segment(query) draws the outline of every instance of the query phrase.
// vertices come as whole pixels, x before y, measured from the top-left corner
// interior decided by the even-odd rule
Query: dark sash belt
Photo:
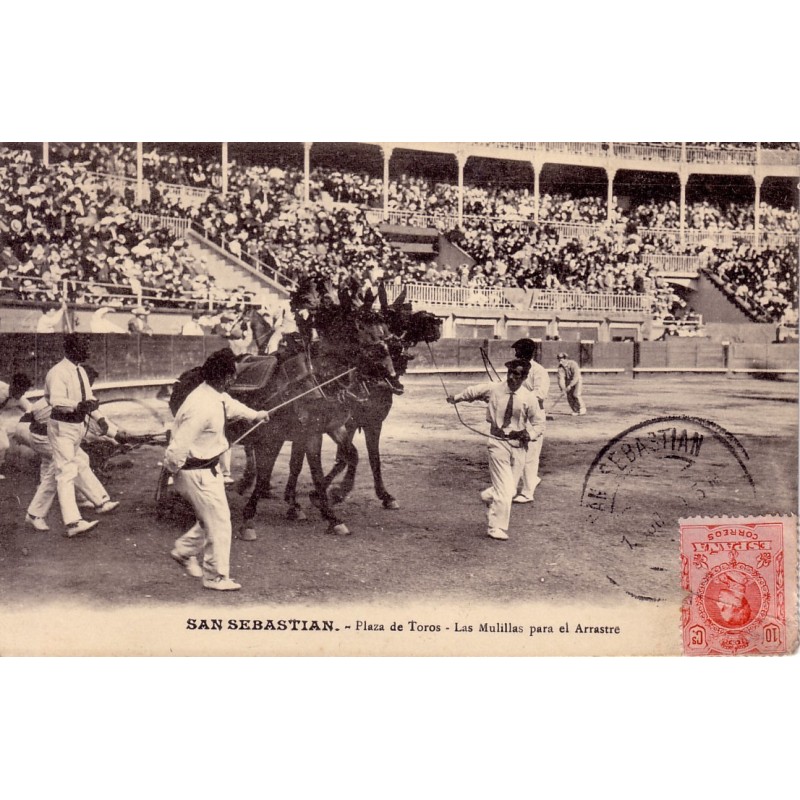
[[[48,436],[48,425],[44,422],[38,422],[34,420],[34,421],[30,423],[30,433],[41,436]]]
[[[507,440],[508,434],[493,424],[491,424],[490,429],[491,435],[497,438]],[[516,448],[520,448],[521,446],[518,440],[508,440],[508,444],[512,447]]]
[[[210,459],[201,459],[193,457],[188,457],[181,469],[186,470],[210,469],[214,475],[218,474],[216,468],[218,464],[219,457],[215,457]]]
[[[51,413],[51,419],[61,422],[80,424],[84,423],[86,415],[78,411],[66,411],[54,408]]]

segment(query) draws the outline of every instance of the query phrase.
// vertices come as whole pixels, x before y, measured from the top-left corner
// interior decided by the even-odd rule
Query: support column
[[[681,159],[680,159],[682,163],[686,163],[687,158],[685,157],[687,156],[686,149],[686,144],[685,142],[681,142]]]
[[[142,203],[143,195],[143,142],[136,142],[136,204],[139,205]]]
[[[463,203],[464,195],[463,186],[464,168],[466,160],[466,156],[462,152],[458,152],[456,155],[458,162],[458,208],[457,223],[459,228],[463,229]]]
[[[42,159],[43,165],[47,168],[49,168],[49,142],[42,142]]]
[[[221,188],[221,192],[224,199],[227,196],[228,186],[228,142],[222,142],[222,172],[221,179],[222,183]]]
[[[540,198],[540,169],[536,163],[533,163],[534,181],[534,221],[537,225],[539,222]]]
[[[388,220],[389,187],[390,169],[390,160],[394,148],[389,146],[382,145],[383,157],[383,217],[384,221]]]
[[[312,142],[304,142],[304,204],[307,205],[310,201],[310,151],[312,146]]]
[[[682,170],[679,172],[680,188],[679,228],[680,242],[682,248],[685,244],[686,214],[686,188],[688,181],[688,175],[689,174]]]
[[[611,222],[612,214],[613,192],[613,182],[617,169],[606,169],[608,180],[607,205],[607,222]]]
[[[756,175],[755,182],[754,215],[754,223],[755,245],[758,250],[760,250],[760,214],[761,192],[761,187],[763,179]]]

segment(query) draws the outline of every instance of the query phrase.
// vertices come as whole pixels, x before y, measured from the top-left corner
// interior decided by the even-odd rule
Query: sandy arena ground
[[[244,585],[241,593],[206,592],[168,557],[173,541],[191,521],[177,505],[159,520],[152,500],[163,450],[144,446],[112,461],[107,489],[122,505],[87,536],[66,539],[55,507],[48,520],[52,530],[44,535],[22,525],[24,510],[35,488],[35,473],[23,467],[0,483],[0,602],[5,609],[29,609],[43,602],[76,602],[98,608],[186,603],[298,605],[439,600],[448,602],[615,601],[623,597],[675,601],[679,596],[678,517],[718,514],[785,514],[797,510],[797,382],[743,378],[670,376],[644,379],[588,377],[585,394],[589,415],[574,419],[562,400],[548,425],[535,504],[513,508],[509,542],[488,539],[478,492],[489,483],[485,439],[460,426],[436,376],[406,376],[406,394],[398,399],[385,427],[382,444],[385,483],[401,504],[400,510],[386,512],[375,498],[362,435],[356,438],[362,458],[354,492],[339,509],[353,533],[348,537],[331,536],[314,508],[305,522],[287,522],[281,497],[289,459],[287,444],[276,468],[272,498],[261,502],[257,519],[258,541],[232,543],[232,575]],[[614,513],[581,505],[584,477],[604,445],[623,430],[653,418],[674,415],[699,417],[721,426],[738,439],[752,486],[730,448],[707,429],[696,459],[647,457],[619,483]],[[109,404],[106,412],[132,432],[158,431],[170,415],[163,402]],[[467,422],[485,431],[484,407],[478,404],[458,406]],[[456,392],[481,376],[444,376],[448,391]],[[242,497],[230,494],[235,529],[241,520]],[[650,426],[646,431],[675,427],[679,432],[695,423],[680,422]],[[304,506],[311,483],[306,469],[300,483]],[[234,470],[240,475],[244,451],[235,449]],[[326,443],[325,464],[332,464],[333,448]],[[604,479],[595,471],[589,487]]]

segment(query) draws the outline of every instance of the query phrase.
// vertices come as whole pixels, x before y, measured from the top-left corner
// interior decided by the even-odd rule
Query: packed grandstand
[[[693,311],[665,277],[665,264],[685,264],[712,277],[752,319],[794,325],[797,321],[798,231],[797,174],[763,178],[754,199],[752,177],[739,173],[718,179],[707,171],[688,183],[662,173],[637,174],[633,165],[612,184],[601,179],[599,168],[569,161],[560,169],[556,154],[532,178],[529,163],[500,169],[503,148],[531,143],[495,143],[498,155],[482,169],[448,170],[430,159],[406,154],[390,172],[373,145],[345,149],[338,164],[335,146],[323,148],[315,164],[301,145],[231,147],[231,155],[212,145],[146,145],[138,154],[136,144],[52,143],[46,146],[0,145],[0,297],[4,301],[66,302],[94,306],[112,299],[126,306],[230,308],[267,301],[243,287],[216,287],[184,234],[190,229],[287,287],[310,274],[364,289],[381,281],[398,285],[428,285],[475,290],[494,289],[644,296],[656,318],[680,319]],[[686,161],[729,164],[786,163],[797,173],[797,143],[598,143],[597,154],[619,153],[614,172],[623,172],[625,148],[642,158],[674,157]],[[391,235],[404,226],[409,230],[434,230],[464,256],[461,261],[397,246]],[[552,142],[547,153],[581,154],[580,145],[558,149]]]

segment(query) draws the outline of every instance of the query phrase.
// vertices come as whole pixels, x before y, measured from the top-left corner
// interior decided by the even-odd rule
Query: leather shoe
[[[108,500],[103,503],[95,508],[96,513],[101,514],[108,513],[116,509],[119,505],[119,501]]]
[[[522,495],[517,494],[511,501],[515,504],[525,504],[532,503],[533,499],[526,498]]]
[[[173,559],[182,566],[189,575],[198,578],[203,578],[203,571],[196,556],[185,556],[181,554],[176,550],[172,550],[170,554]]]
[[[49,527],[44,519],[40,517],[36,517],[26,513],[25,519],[25,523],[33,528],[38,531],[50,531]]]
[[[505,531],[498,529],[488,529],[488,536],[494,539],[499,540],[508,540],[508,535]]]
[[[72,524],[66,526],[66,536],[70,538],[83,533],[90,531],[99,524],[97,520],[91,521],[82,519]]]
[[[241,585],[229,578],[222,577],[218,577],[215,579],[203,579],[203,584],[204,588],[220,591],[233,591],[241,589]]]

